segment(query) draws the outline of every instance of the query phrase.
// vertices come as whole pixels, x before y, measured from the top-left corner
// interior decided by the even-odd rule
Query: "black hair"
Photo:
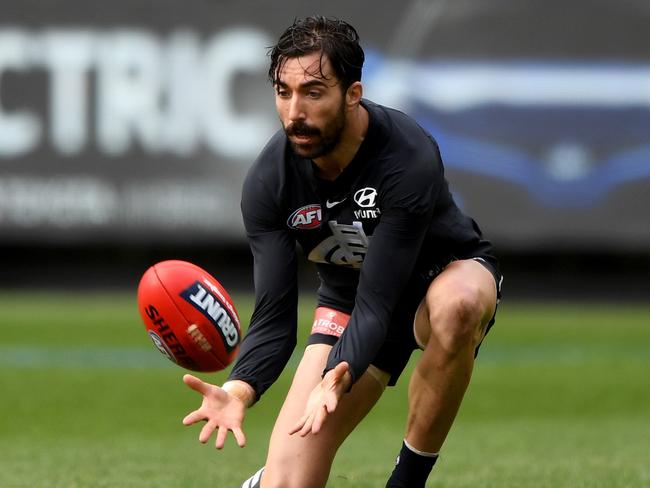
[[[318,16],[312,16],[302,19],[297,19],[285,31],[280,37],[276,45],[270,48],[269,53],[271,60],[268,76],[273,85],[277,83],[280,70],[288,58],[295,58],[317,52],[321,54],[319,68],[320,76],[325,79],[322,68],[324,56],[329,59],[335,74],[345,91],[353,83],[361,80],[361,73],[365,57],[364,52],[359,43],[359,36],[355,28],[343,20]]]

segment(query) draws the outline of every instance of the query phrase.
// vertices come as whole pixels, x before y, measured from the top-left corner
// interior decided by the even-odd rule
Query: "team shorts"
[[[430,284],[445,268],[452,261],[448,261],[441,265],[432,265],[415,274],[408,284],[393,314],[386,339],[371,364],[390,375],[388,386],[394,386],[410,358],[413,351],[419,348],[414,336],[413,323],[416,311],[425,296]],[[334,345],[344,330],[350,317],[351,309],[349,303],[336,304],[329,300],[322,300],[320,295],[308,344],[325,344]],[[485,267],[493,276],[496,284],[497,294],[497,307],[501,297],[502,276],[494,259],[487,257],[470,257]],[[495,323],[496,309],[486,329],[486,335]],[[475,356],[479,353],[480,344],[476,347]]]

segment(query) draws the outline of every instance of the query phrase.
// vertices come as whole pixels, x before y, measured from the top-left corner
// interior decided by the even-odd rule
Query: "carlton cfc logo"
[[[321,224],[321,208],[319,204],[310,204],[302,207],[294,211],[288,219],[287,224],[291,229],[305,230],[318,228]]]

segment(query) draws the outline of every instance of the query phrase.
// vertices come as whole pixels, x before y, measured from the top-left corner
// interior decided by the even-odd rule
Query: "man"
[[[185,383],[203,395],[203,405],[184,419],[185,425],[207,420],[198,438],[204,444],[217,429],[216,447],[221,449],[230,430],[241,447],[246,442],[241,427],[245,412],[279,376],[295,347],[297,322],[296,243],[300,244],[309,260],[316,264],[320,280],[318,303],[312,333],[272,433],[265,466],[242,486],[272,488],[313,488],[325,486],[337,448],[374,405],[387,385],[394,385],[415,347],[423,350],[409,383],[409,408],[404,443],[387,487],[423,487],[457,412],[470,378],[476,351],[494,319],[501,277],[489,242],[483,239],[477,225],[457,209],[449,192],[436,142],[406,115],[362,99],[361,69],[365,58],[355,28],[342,21],[316,17],[297,21],[287,29],[271,52],[270,78],[275,90],[276,107],[283,127],[268,143],[249,172],[243,188],[242,213],[253,256],[256,303],[250,326],[228,381],[220,388],[186,374]]]

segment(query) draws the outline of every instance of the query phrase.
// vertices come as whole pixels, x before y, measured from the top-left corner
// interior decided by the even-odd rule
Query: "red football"
[[[229,295],[217,280],[201,268],[188,262],[176,260],[168,260],[154,265],[145,272],[138,286],[137,299],[140,314],[150,337],[160,352],[172,361],[189,370],[204,372],[218,371],[227,367],[234,359],[238,352],[241,335],[239,316]]]

